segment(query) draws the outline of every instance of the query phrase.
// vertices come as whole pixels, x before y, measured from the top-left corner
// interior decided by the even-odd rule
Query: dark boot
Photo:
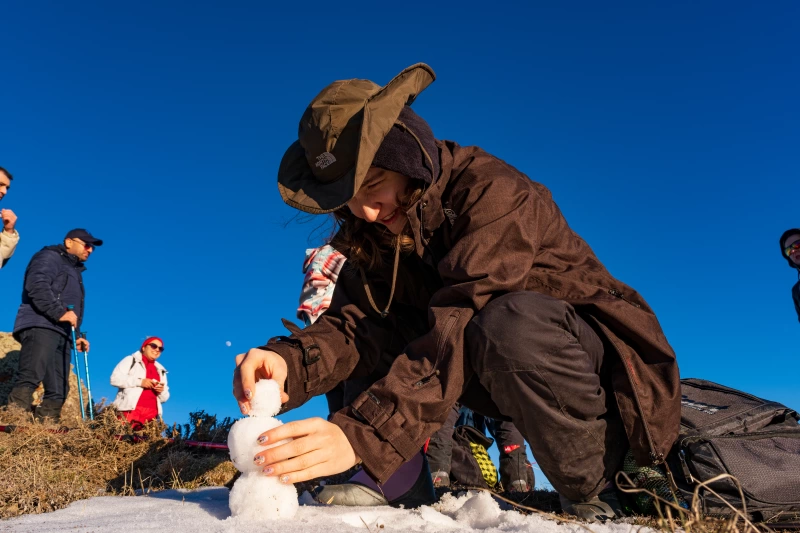
[[[436,497],[429,467],[425,456],[421,454],[399,468],[381,488],[362,471],[358,473],[346,483],[337,485],[325,485],[317,494],[318,501],[331,505],[354,506],[367,506],[390,505],[396,507],[414,508],[424,505],[430,505],[436,502]]]
[[[28,412],[33,410],[32,406],[34,389],[30,389],[26,387],[17,386],[13,388],[10,394],[9,394],[7,403],[10,405],[14,405]]]
[[[35,408],[35,418],[40,421],[44,421],[45,417],[51,419],[54,423],[58,423],[60,420],[62,407],[64,402],[63,401],[48,399],[43,399],[40,405]]]

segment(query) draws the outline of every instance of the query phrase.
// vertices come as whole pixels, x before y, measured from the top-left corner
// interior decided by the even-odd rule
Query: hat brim
[[[330,213],[342,207],[354,197],[364,180],[377,151],[384,139],[396,122],[404,106],[412,103],[418,94],[435,80],[435,72],[425,63],[418,63],[405,69],[365,102],[355,167],[333,182],[322,183],[314,176],[304,150],[299,141],[295,141],[284,154],[278,173],[278,187],[282,198],[288,205],[312,214]]]
[[[354,188],[356,167],[351,168],[341,177],[335,181],[327,183],[322,183],[316,179],[307,160],[305,151],[299,141],[295,141],[289,148],[284,155],[280,165],[278,186],[281,196],[285,203],[295,208],[314,214],[330,213],[344,206],[355,194]]]

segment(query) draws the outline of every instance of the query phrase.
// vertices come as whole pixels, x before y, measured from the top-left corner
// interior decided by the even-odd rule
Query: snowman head
[[[280,390],[277,382],[271,379],[263,379],[256,382],[255,387],[255,393],[253,397],[250,401],[250,407],[249,416],[260,417],[273,417],[280,411],[281,403],[281,399]]]

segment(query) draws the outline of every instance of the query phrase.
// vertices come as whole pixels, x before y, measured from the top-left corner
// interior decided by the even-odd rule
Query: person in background
[[[167,372],[163,365],[157,361],[165,349],[163,340],[158,337],[149,337],[142,344],[139,350],[121,360],[113,371],[110,380],[111,385],[119,388],[116,398],[112,404],[131,425],[134,430],[139,430],[148,422],[156,418],[163,418],[162,404],[168,400],[170,395],[167,380]]]
[[[780,239],[780,244],[782,255],[788,262],[789,266],[797,271],[798,280],[794,285],[791,291],[794,304],[798,319],[800,322],[800,229],[794,228],[788,230],[783,233]]]
[[[16,229],[17,215],[10,209],[0,209],[0,218],[3,226],[0,232],[0,269],[6,264],[13,254],[19,241],[19,235]],[[7,195],[10,188],[10,183],[13,178],[11,174],[4,168],[0,166],[0,201]]]
[[[467,407],[456,404],[453,408],[445,423],[431,438],[426,451],[435,488],[450,486],[451,476],[459,480],[458,472],[461,466],[453,464],[453,433],[457,427],[464,425],[472,426],[485,436],[487,429],[498,445],[500,464],[500,480],[505,491],[512,492],[526,492],[533,489],[535,477],[526,452],[526,446],[522,435],[512,422],[489,418],[473,411]]]
[[[45,247],[34,255],[26,269],[23,287],[22,301],[16,317],[13,336],[21,345],[17,383],[9,395],[8,402],[26,410],[31,410],[35,388],[42,382],[45,390],[42,401],[35,411],[37,419],[49,418],[58,422],[69,387],[70,359],[73,327],[78,337],[83,318],[85,294],[82,273],[86,270],[85,263],[96,248],[102,245],[103,241],[94,237],[84,229],[74,229],[67,233],[62,244]],[[77,338],[77,351],[89,351],[89,343],[86,339]]]

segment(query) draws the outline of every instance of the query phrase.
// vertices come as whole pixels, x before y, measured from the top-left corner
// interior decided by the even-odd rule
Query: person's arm
[[[121,360],[112,372],[110,380],[111,385],[120,388],[126,388],[141,387],[142,378],[138,378],[131,374],[131,370],[134,365],[134,356],[130,355]]]
[[[344,271],[339,274],[329,308],[316,322],[302,330],[288,321],[283,322],[292,334],[287,337],[276,337],[260,348],[278,353],[286,362],[288,373],[285,388],[290,400],[282,407],[282,412],[297,408],[313,397],[327,392],[355,373],[366,375],[371,371],[370,365],[385,351],[393,335],[388,323],[378,317],[370,317],[361,310],[369,305],[364,297],[359,300],[359,291],[364,292],[357,272]]]
[[[27,268],[25,279],[25,289],[33,307],[36,311],[50,319],[53,323],[58,323],[65,314],[66,310],[63,304],[58,298],[52,285],[56,280],[59,270],[58,266],[61,259],[55,251],[45,250],[35,254]]]
[[[7,230],[0,231],[0,268],[6,265],[6,264],[13,254],[19,241],[19,234],[14,228],[10,231],[5,231]]]
[[[163,371],[161,374],[161,380],[160,382],[163,386],[163,390],[158,394],[158,398],[161,403],[165,403],[169,399],[170,395],[169,389],[167,381],[167,371]]]
[[[794,285],[792,292],[793,299],[795,307],[798,317],[798,321],[800,321],[800,280],[798,283]]]

